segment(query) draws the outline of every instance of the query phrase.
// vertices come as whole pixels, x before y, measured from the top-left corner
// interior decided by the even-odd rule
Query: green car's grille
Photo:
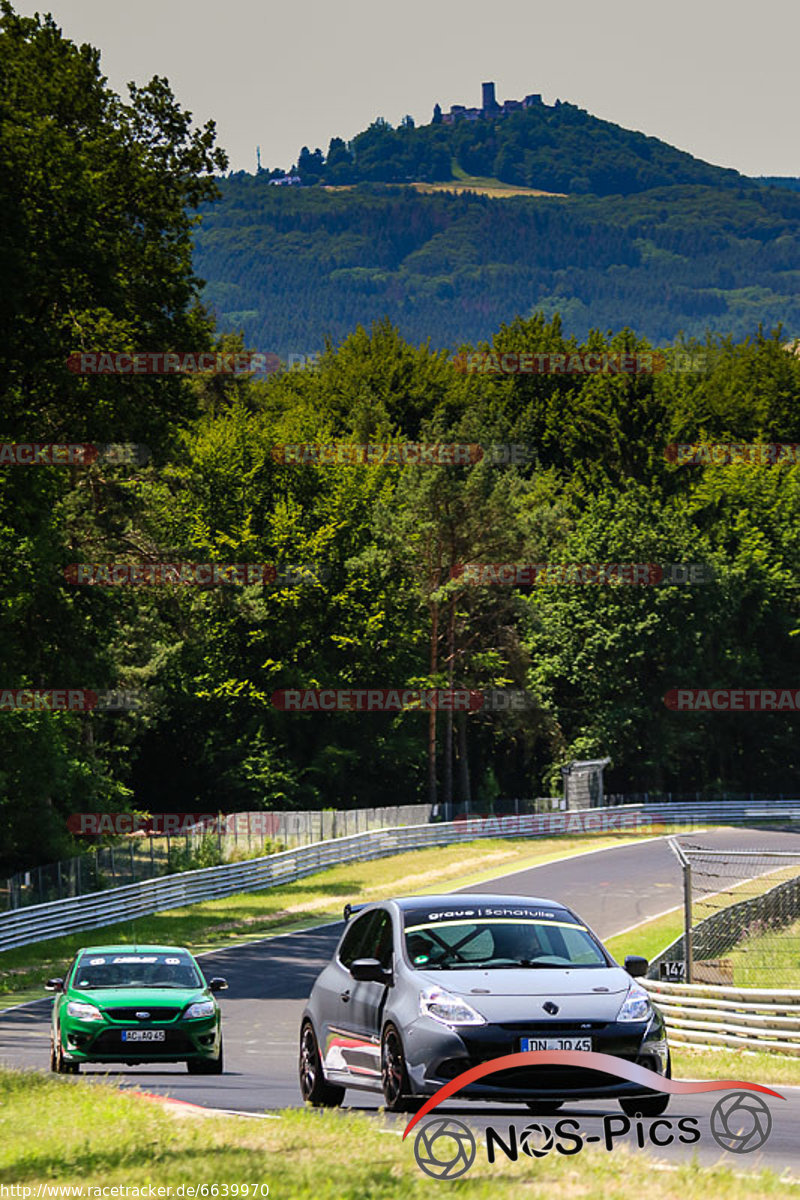
[[[174,1020],[181,1011],[179,1007],[151,1006],[145,1004],[134,1007],[113,1007],[105,1009],[105,1013],[111,1020],[129,1022],[165,1022]],[[148,1016],[142,1016],[145,1012]]]

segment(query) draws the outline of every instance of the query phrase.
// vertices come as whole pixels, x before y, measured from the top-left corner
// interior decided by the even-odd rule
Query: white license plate
[[[146,1030],[132,1030],[122,1031],[121,1036],[123,1042],[161,1042],[165,1041],[165,1030],[156,1030],[148,1029]]]
[[[592,1041],[591,1037],[573,1038],[522,1038],[521,1040],[521,1051],[550,1051],[554,1050],[561,1051],[565,1050],[572,1051],[592,1051]]]

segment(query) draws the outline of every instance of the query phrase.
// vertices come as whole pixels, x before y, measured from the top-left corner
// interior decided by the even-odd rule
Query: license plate
[[[161,1042],[165,1041],[165,1030],[156,1030],[148,1029],[146,1030],[132,1030],[122,1031],[121,1038],[123,1042]]]
[[[572,1051],[592,1051],[592,1037],[572,1038],[522,1038],[521,1040],[521,1051],[561,1051],[565,1050]]]

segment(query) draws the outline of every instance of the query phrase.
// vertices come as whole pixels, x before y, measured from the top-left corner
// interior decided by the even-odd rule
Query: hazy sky
[[[255,145],[261,144],[262,166],[291,166],[303,144],[327,150],[330,136],[351,137],[379,115],[396,124],[405,113],[426,124],[437,100],[445,110],[453,103],[479,105],[481,81],[495,80],[499,100],[541,92],[546,103],[568,99],[600,117],[661,138],[708,161],[752,174],[800,175],[798,118],[800,21],[799,0],[500,0],[494,4],[469,0],[287,0],[55,0],[40,4],[16,0],[18,12],[51,11],[69,38],[99,46],[110,85],[124,94],[127,80],[143,84],[154,74],[167,75],[180,102],[200,122],[213,117],[234,169],[255,170]]]

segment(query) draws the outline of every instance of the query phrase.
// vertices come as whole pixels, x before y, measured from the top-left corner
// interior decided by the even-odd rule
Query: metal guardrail
[[[164,876],[69,899],[34,905],[0,914],[0,951],[81,930],[88,930],[211,899],[262,889],[293,881],[340,863],[383,857],[407,850],[500,836],[542,836],[564,832],[564,814],[513,815],[383,829],[335,839],[255,859]],[[586,820],[594,832],[599,819],[601,825],[611,825],[614,830],[636,828],[640,825],[639,808],[631,806],[622,813],[618,810],[587,810]],[[580,820],[581,814],[575,812],[569,818]]]
[[[800,1058],[800,990],[753,989],[697,984],[676,984],[646,979],[642,981],[665,1018],[671,1044],[705,1049],[725,1047],[755,1051],[776,1052]]]
[[[592,830],[598,833],[636,828],[644,832],[653,821],[708,823],[719,819],[718,809],[690,803],[681,805],[631,805],[538,815],[526,814],[469,819],[379,830],[326,841],[269,856],[165,876],[69,899],[40,904],[0,914],[0,951],[77,931],[92,929],[215,898],[260,890],[295,880],[337,864],[386,856],[406,850],[469,841],[482,837],[532,837]],[[722,802],[726,820],[747,820],[749,803]],[[796,801],[787,801],[771,807],[771,816],[786,817],[790,812],[800,817],[800,807]]]

